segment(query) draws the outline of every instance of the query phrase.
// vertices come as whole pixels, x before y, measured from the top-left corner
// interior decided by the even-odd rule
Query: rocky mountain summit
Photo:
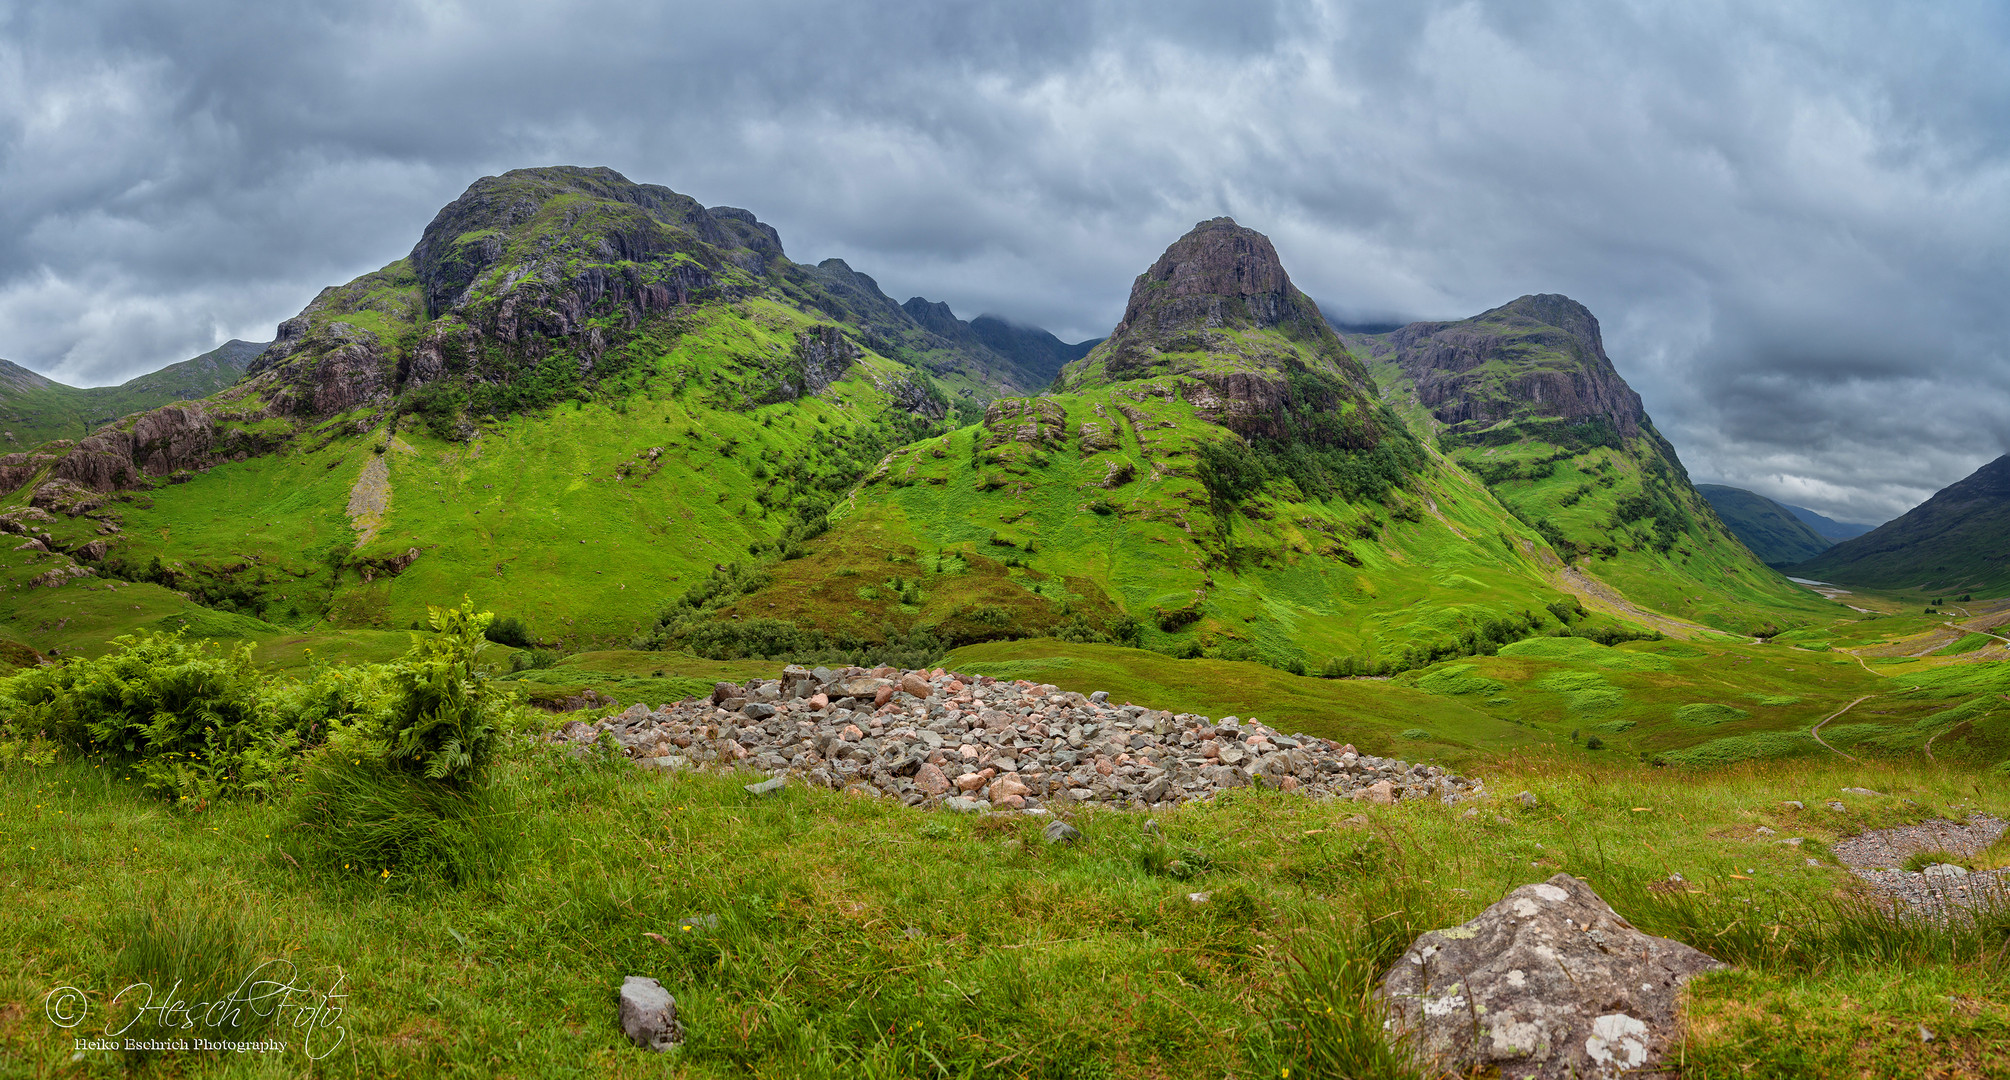
[[[1372,380],[1321,315],[1316,304],[1293,285],[1268,237],[1224,217],[1198,223],[1134,281],[1123,319],[1104,342],[1062,371],[1056,387],[1069,392],[1160,379],[1160,384],[1138,392],[1174,390],[1206,418],[1248,439],[1304,442],[1317,446],[1373,447],[1392,423],[1375,409]]]
[[[1223,790],[1252,785],[1373,803],[1434,797],[1449,804],[1482,793],[1483,783],[1439,768],[1360,754],[1354,747],[1300,734],[1286,735],[1253,720],[1207,717],[1110,703],[1102,692],[1086,696],[1047,685],[932,670],[790,667],[777,679],[718,684],[710,697],[650,708],[639,704],[603,722],[569,721],[553,737],[584,746],[609,738],[641,766],[673,770],[703,766],[743,767],[824,787],[855,789],[922,806],[965,812],[1054,809],[1089,803],[1144,809],[1206,799]]]
[[[1623,439],[1638,436],[1645,416],[1641,398],[1619,374],[1606,354],[1597,318],[1581,304],[1561,294],[1528,295],[1471,318],[1453,322],[1408,324],[1387,337],[1399,364],[1415,383],[1417,399],[1443,424],[1479,428],[1506,420],[1542,417],[1578,421],[1597,419],[1609,424]]]

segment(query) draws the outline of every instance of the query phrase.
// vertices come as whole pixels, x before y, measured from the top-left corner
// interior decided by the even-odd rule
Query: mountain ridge
[[[2003,539],[2010,534],[2010,455],[2002,455],[1940,491],[1905,514],[1862,535],[1836,544],[1824,553],[1791,568],[1796,575],[1836,583],[1906,590],[1957,592],[2010,589],[2010,546]]]
[[[1745,545],[1767,565],[1779,568],[1802,562],[1833,546],[1833,542],[1823,537],[1783,505],[1747,490],[1723,485],[1697,484],[1696,488],[1717,512],[1719,517]]]

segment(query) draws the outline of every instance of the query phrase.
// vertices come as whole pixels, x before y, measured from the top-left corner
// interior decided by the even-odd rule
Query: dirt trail
[[[1866,695],[1854,700],[1847,705],[1819,721],[1812,729],[1810,733],[1818,744],[1852,761],[1861,760],[1836,748],[1822,739],[1819,733],[1822,726],[1851,709],[1862,702],[1878,695]]]
[[[351,491],[346,512],[358,534],[356,546],[361,547],[375,537],[387,520],[391,491],[388,465],[383,454],[373,454],[365,465]]]
[[[1638,606],[1610,586],[1571,565],[1552,570],[1552,583],[1576,596],[1589,607],[1609,614],[1622,616],[1636,620],[1671,637],[1684,640],[1718,631]]]

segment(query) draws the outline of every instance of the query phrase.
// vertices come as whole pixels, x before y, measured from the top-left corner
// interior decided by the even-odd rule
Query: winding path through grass
[[[1856,705],[1877,695],[1873,694],[1859,697],[1835,712],[1824,718],[1813,726],[1810,733],[1820,745],[1852,761],[1861,760],[1836,748],[1822,739],[1819,733],[1822,726],[1851,709]]]

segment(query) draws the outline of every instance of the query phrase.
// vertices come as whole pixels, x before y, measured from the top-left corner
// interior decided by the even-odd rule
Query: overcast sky
[[[1046,327],[1070,340],[1107,334],[1136,275],[1194,221],[1225,213],[1272,236],[1294,280],[1333,314],[1360,322],[1463,317],[1531,292],[1567,292],[1601,317],[1610,354],[1697,479],[1734,483],[1847,520],[1883,521],[2010,448],[2010,4],[1984,3],[1530,3],[866,2],[317,3],[0,0],[0,356],[75,385],[114,383],[236,337],[263,340],[320,289],[404,256],[437,209],[481,175],[552,162],[597,165],[760,215],[799,261],[841,256],[900,299],[916,294]]]

